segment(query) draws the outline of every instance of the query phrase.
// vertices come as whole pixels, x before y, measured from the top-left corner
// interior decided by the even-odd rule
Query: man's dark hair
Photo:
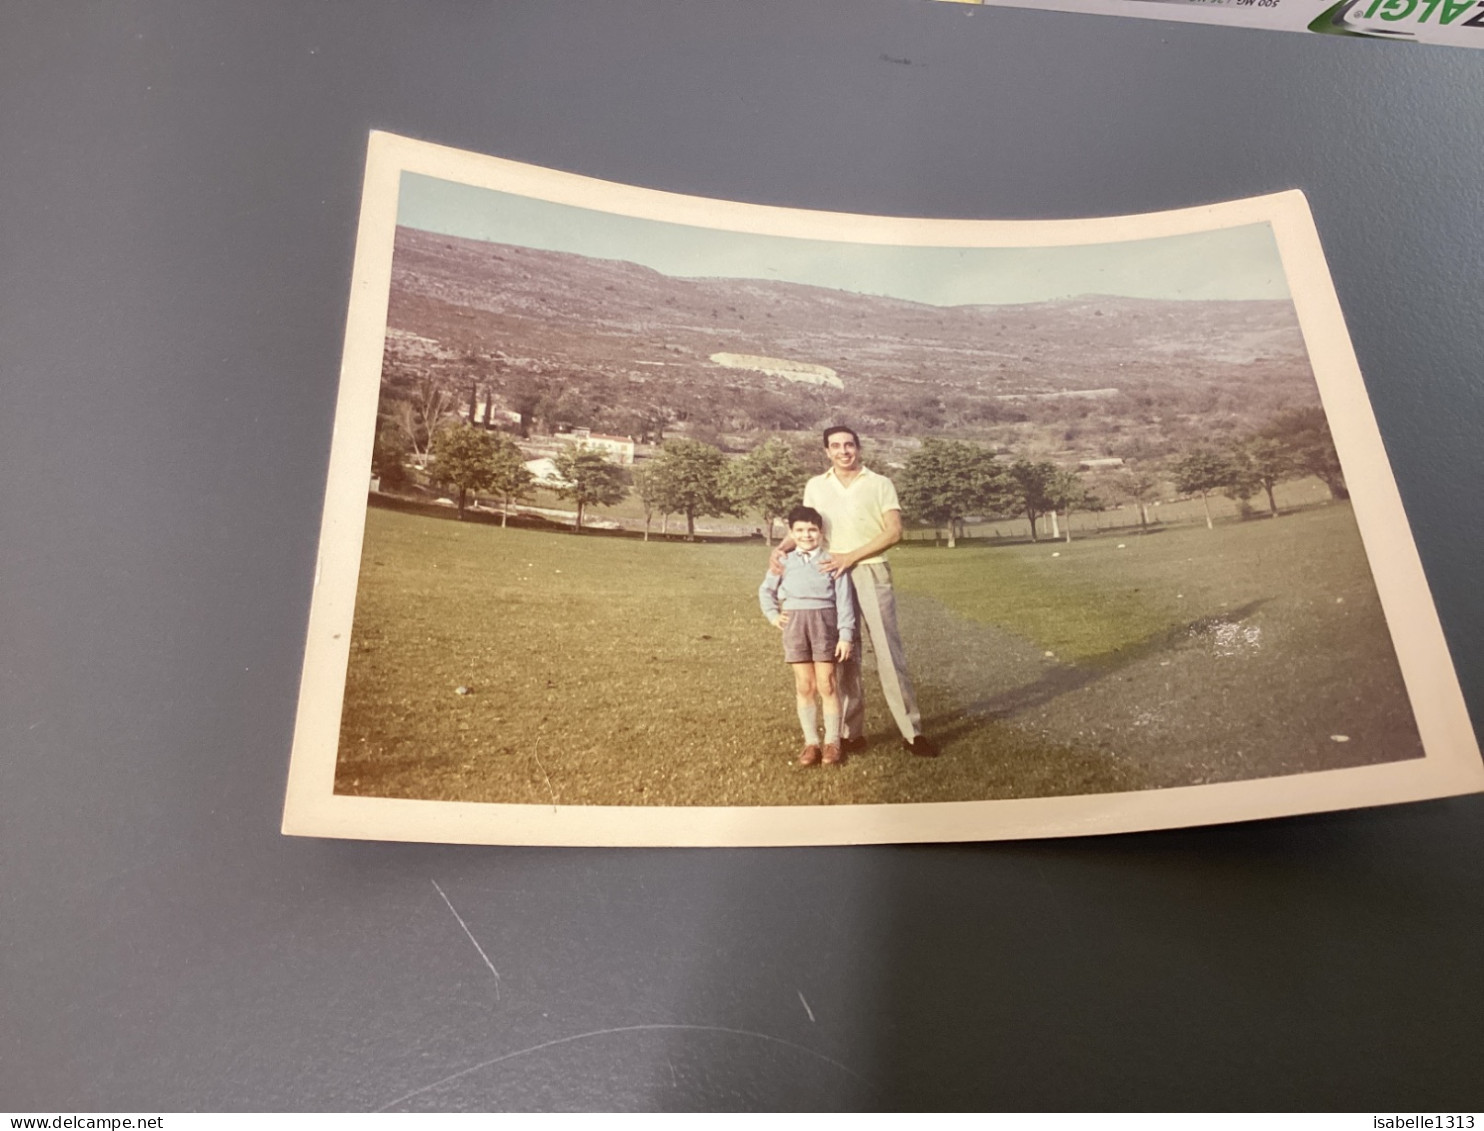
[[[823,433],[823,444],[827,448],[829,444],[829,440],[832,435],[840,433],[848,433],[859,448],[860,440],[858,435],[852,428],[842,425],[835,425],[825,429]]]
[[[823,530],[824,522],[821,514],[814,508],[802,505],[792,507],[787,516],[787,524],[790,528],[799,521],[809,522]]]

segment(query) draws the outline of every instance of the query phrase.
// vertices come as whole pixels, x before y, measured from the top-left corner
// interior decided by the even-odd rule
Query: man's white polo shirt
[[[837,478],[834,468],[809,480],[804,491],[803,503],[818,510],[824,519],[824,533],[830,550],[848,554],[879,537],[885,530],[885,511],[901,509],[896,489],[891,479],[863,467],[847,487]],[[885,553],[863,559],[864,563],[885,562]]]

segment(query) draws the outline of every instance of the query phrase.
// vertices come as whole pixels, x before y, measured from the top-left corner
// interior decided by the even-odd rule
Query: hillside
[[[1119,448],[1155,448],[1257,426],[1283,407],[1318,402],[1292,305],[1285,301],[1169,301],[1093,295],[1031,304],[943,307],[797,284],[754,279],[672,278],[636,264],[397,229],[385,374],[390,394],[429,376],[467,400],[471,388],[546,425],[571,424],[636,435],[660,428],[689,427],[730,434],[814,428],[829,420],[848,419],[875,433],[964,435],[1015,447],[1080,455],[1120,454]],[[779,372],[719,365],[713,355],[779,360]],[[828,383],[801,381],[790,370],[836,373]]]

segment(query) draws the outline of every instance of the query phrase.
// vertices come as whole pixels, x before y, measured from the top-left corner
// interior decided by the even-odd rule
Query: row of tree
[[[535,478],[526,466],[524,453],[507,434],[475,428],[466,423],[447,425],[435,432],[429,446],[428,470],[436,483],[457,493],[458,518],[462,520],[470,496],[482,491],[502,499],[502,526],[507,524],[511,503],[529,496]]]
[[[1209,495],[1218,491],[1237,501],[1245,513],[1259,491],[1265,494],[1271,516],[1279,512],[1273,488],[1285,480],[1313,476],[1325,483],[1333,499],[1348,499],[1343,473],[1323,409],[1314,407],[1285,411],[1260,429],[1220,445],[1201,446],[1160,464],[1131,465],[1100,479],[1099,487],[1140,507],[1141,524],[1148,525],[1148,502],[1167,478],[1179,494],[1201,496],[1208,528],[1213,527]],[[968,441],[928,440],[910,457],[896,481],[906,515],[934,528],[947,528],[949,548],[955,545],[967,517],[1025,516],[1035,541],[1040,518],[1082,510],[1102,510],[1109,501],[1093,491],[1079,474],[1046,461],[1000,462],[990,450]]]
[[[1101,509],[1102,502],[1088,490],[1077,473],[1058,467],[1049,461],[1018,460],[1008,464],[998,460],[991,450],[968,441],[929,439],[913,454],[895,480],[905,516],[938,529],[946,528],[949,549],[955,547],[968,517],[1026,516],[1033,540],[1037,538],[1038,522],[1043,515],[1069,512],[1078,509]]]
[[[717,447],[691,439],[674,439],[666,442],[655,461],[635,471],[635,489],[645,510],[645,538],[654,515],[684,514],[687,522],[687,537],[694,537],[694,520],[701,516],[756,515],[771,539],[773,520],[783,520],[790,508],[799,502],[811,470],[802,463],[789,445],[774,438],[738,458],[729,461]]]
[[[666,442],[657,458],[630,471],[609,461],[601,452],[574,444],[553,457],[557,480],[544,485],[576,506],[575,526],[580,532],[588,507],[617,504],[633,489],[645,509],[645,539],[655,516],[683,515],[688,538],[694,536],[696,518],[756,512],[766,524],[785,513],[800,497],[809,472],[784,442],[772,440],[742,458],[729,461],[717,447],[693,439],[675,438]],[[462,519],[470,499],[483,492],[501,500],[502,526],[507,524],[512,503],[529,498],[537,483],[519,447],[509,435],[460,422],[445,425],[434,434],[427,451],[427,472],[434,483],[456,494],[458,517]],[[394,477],[407,448],[385,432],[379,439],[372,467],[379,475]]]
[[[555,493],[576,505],[575,529],[581,530],[586,509],[618,503],[632,489],[644,509],[646,540],[655,517],[684,516],[687,538],[694,538],[696,518],[754,515],[769,533],[800,500],[811,471],[785,442],[774,439],[731,461],[715,446],[684,437],[667,440],[656,458],[629,471],[607,460],[601,452],[574,445],[553,458],[558,482],[548,484]],[[1101,506],[1076,474],[1046,461],[1001,464],[990,450],[965,441],[927,440],[897,477],[904,510],[910,519],[948,529],[948,545],[954,546],[968,515],[1024,514],[1035,537],[1038,521],[1044,514]],[[501,499],[503,526],[513,503],[529,496],[536,483],[518,446],[507,435],[461,424],[444,426],[432,439],[428,469],[434,481],[457,494],[458,516],[463,517],[469,497],[482,491]]]
[[[1237,501],[1244,511],[1250,508],[1250,500],[1260,492],[1265,493],[1271,517],[1279,514],[1273,488],[1282,481],[1311,475],[1323,481],[1334,499],[1348,499],[1348,491],[1330,430],[1322,409],[1316,407],[1293,410],[1280,414],[1258,431],[1220,446],[1201,446],[1173,460],[1170,465],[1173,482],[1181,493],[1201,496],[1208,528],[1212,526],[1208,495],[1218,491]]]
[[[1326,484],[1334,498],[1348,497],[1324,413],[1316,408],[1284,412],[1261,430],[1222,445],[1197,448],[1157,466],[1148,463],[1099,476],[1097,492],[1077,473],[1046,460],[1003,461],[988,447],[964,440],[926,439],[894,477],[906,518],[946,532],[948,547],[955,546],[969,518],[1025,517],[1036,540],[1042,518],[1051,516],[1053,538],[1059,535],[1058,518],[1079,510],[1102,510],[1113,496],[1136,504],[1147,526],[1149,500],[1167,480],[1181,494],[1201,496],[1210,527],[1209,494],[1221,491],[1248,509],[1250,499],[1264,491],[1271,514],[1278,513],[1273,487],[1287,479],[1314,475]],[[548,485],[561,497],[576,504],[576,529],[581,530],[587,508],[616,504],[632,490],[644,508],[646,540],[655,517],[685,516],[687,537],[694,537],[697,518],[754,515],[768,532],[799,501],[811,470],[792,446],[772,438],[740,458],[728,459],[718,447],[692,438],[670,438],[655,457],[630,471],[608,461],[601,452],[572,445],[554,458],[558,481]],[[428,445],[429,473],[435,482],[456,493],[460,519],[471,496],[483,492],[501,499],[503,526],[514,502],[529,497],[536,484],[519,447],[508,434],[460,423],[441,426]],[[385,435],[378,440],[377,469],[386,477],[406,449],[383,450]]]
[[[768,528],[798,502],[811,471],[784,441],[772,439],[741,458],[730,460],[715,446],[687,437],[667,440],[656,458],[630,470],[611,462],[600,452],[574,444],[553,457],[557,480],[543,485],[576,506],[576,528],[580,531],[588,507],[617,504],[632,489],[644,508],[646,540],[655,517],[684,516],[687,537],[694,537],[697,518],[755,514]],[[434,433],[424,457],[430,480],[454,494],[460,520],[473,497],[483,493],[500,499],[504,526],[514,503],[529,498],[538,485],[520,448],[508,434],[460,423],[446,423]],[[404,459],[415,450],[394,431],[381,432],[373,457],[373,472],[393,487],[405,479]]]

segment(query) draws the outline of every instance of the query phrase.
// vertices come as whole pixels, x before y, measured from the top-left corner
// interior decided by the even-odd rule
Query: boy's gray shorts
[[[822,662],[834,662],[835,649],[839,639],[836,610],[832,608],[814,609],[787,610],[788,620],[783,630],[785,661],[789,663]]]

